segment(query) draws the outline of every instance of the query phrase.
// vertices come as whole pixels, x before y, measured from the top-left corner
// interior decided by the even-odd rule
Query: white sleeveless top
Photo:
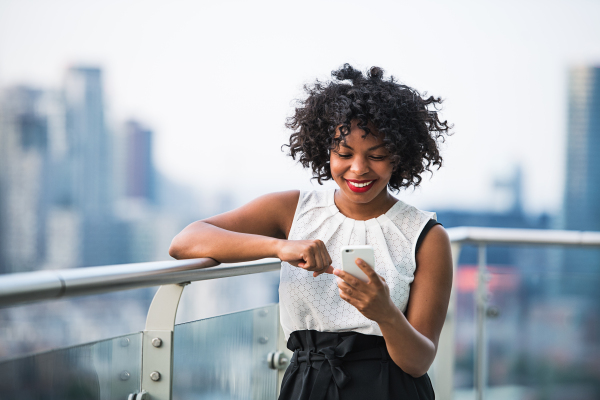
[[[324,191],[301,192],[289,235],[289,240],[312,240],[319,239],[323,241],[332,259],[333,268],[341,268],[340,247],[346,245],[373,245],[375,256],[375,271],[386,279],[393,303],[404,313],[409,299],[410,285],[413,281],[416,265],[415,254],[416,242],[422,230],[430,219],[436,219],[436,213],[422,211],[401,201],[396,202],[384,215],[365,221],[353,220],[342,215],[335,204],[334,199],[335,189]],[[286,262],[282,262],[279,291],[280,315],[281,324],[287,341],[292,331],[300,330],[312,330],[332,332],[354,331],[366,334],[383,336],[377,323],[364,317],[359,311],[340,297],[335,274],[322,274],[315,278],[312,272],[293,266]]]

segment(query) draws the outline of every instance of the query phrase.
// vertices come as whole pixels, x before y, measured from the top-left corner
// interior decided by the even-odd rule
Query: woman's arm
[[[299,197],[299,191],[290,191],[269,194],[261,197],[237,209],[203,220],[194,222],[188,226],[174,238],[169,249],[169,254],[175,259],[184,259],[209,257],[221,262],[238,262],[255,260],[268,257],[275,257],[316,273],[330,272],[331,260],[324,245],[320,240],[310,241],[286,241],[292,224]]]
[[[406,316],[392,303],[386,281],[364,262],[356,262],[370,278],[370,282],[365,284],[339,270],[333,272],[344,280],[339,282],[340,296],[354,306],[368,318],[377,322],[386,341],[386,345],[392,359],[402,370],[414,377],[419,377],[425,374],[433,362],[437,351],[439,338],[445,319],[449,302],[453,271],[449,238],[444,228],[437,224],[427,234],[417,254],[417,267],[414,280],[411,285],[409,302],[407,307]]]

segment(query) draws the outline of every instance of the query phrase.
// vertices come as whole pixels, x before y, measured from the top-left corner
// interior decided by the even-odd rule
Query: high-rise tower
[[[102,71],[95,67],[72,67],[67,70],[64,89],[67,140],[69,149],[67,159],[68,167],[64,169],[70,174],[70,207],[80,215],[80,264],[86,266],[121,263],[127,247],[127,235],[124,227],[115,220],[113,212],[114,188],[111,169],[112,161],[111,141],[105,125],[104,102],[102,79]]]
[[[65,81],[64,92],[66,115],[67,138],[69,146],[69,161],[72,165],[68,169],[72,174],[71,201],[73,206],[82,212],[85,220],[101,220],[110,215],[111,201],[110,168],[110,149],[109,136],[105,127],[102,80],[102,74],[100,68],[90,67],[73,67],[68,69]]]
[[[20,272],[39,268],[44,258],[44,250],[45,216],[48,204],[47,188],[48,174],[48,159],[47,155],[48,139],[47,120],[42,109],[43,91],[22,86],[17,86],[8,89],[3,93],[0,99],[0,273]]]
[[[563,217],[564,217],[564,229],[573,230],[600,231],[600,67],[577,67],[571,69],[569,75],[568,123],[567,165]],[[600,266],[600,251],[567,250],[565,261],[565,271],[589,271]]]
[[[138,122],[130,119],[126,124],[126,167],[125,194],[127,197],[143,199],[151,203],[155,201],[154,170],[152,158],[152,131],[146,128]]]

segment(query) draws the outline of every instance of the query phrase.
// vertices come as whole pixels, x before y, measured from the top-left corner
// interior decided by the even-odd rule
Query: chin
[[[382,191],[387,188],[380,188],[372,187],[369,191],[361,193],[354,192],[347,187],[343,188],[338,184],[343,193],[350,199],[354,202],[359,203],[368,203],[375,199]]]

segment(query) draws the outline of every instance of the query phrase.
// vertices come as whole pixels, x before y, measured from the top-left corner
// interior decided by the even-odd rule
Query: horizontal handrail
[[[447,229],[451,242],[456,243],[499,244],[543,245],[582,246],[600,246],[600,232],[588,231],[550,230],[522,229],[502,228],[474,227],[457,227]]]
[[[265,259],[256,261],[232,264],[219,264],[212,258],[179,260],[56,270],[51,270],[5,275],[0,275],[0,308],[19,304],[74,296],[95,294],[169,284],[214,279],[279,270],[281,261],[277,259]],[[517,229],[473,227],[457,227],[447,229],[451,242],[459,244],[477,243],[482,244],[502,244],[588,246],[600,246],[600,232]]]
[[[13,274],[0,276],[0,307],[10,306],[25,303],[75,296],[96,294],[124,290],[221,278],[279,270],[281,263],[279,259],[269,259],[233,264],[220,264],[211,258],[196,259],[165,261],[82,268],[51,270]]]

